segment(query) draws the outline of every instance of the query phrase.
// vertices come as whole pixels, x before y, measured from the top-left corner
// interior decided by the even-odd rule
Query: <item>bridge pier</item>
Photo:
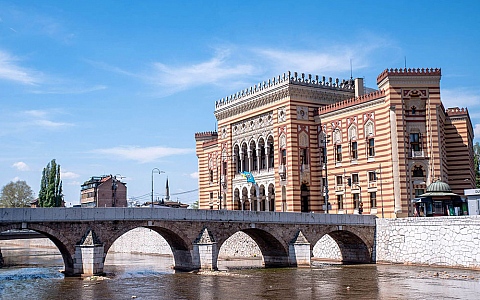
[[[193,254],[192,252],[193,267],[194,269],[205,270],[217,270],[218,252],[217,244],[207,228],[204,228],[199,236],[193,245]]]
[[[75,246],[75,250],[73,268],[73,274],[67,274],[65,275],[81,276],[104,275],[104,263],[105,259],[104,246],[101,242],[99,242],[95,234],[92,230],[89,230],[87,234],[84,237],[80,244]]]
[[[294,239],[290,242],[289,247],[289,263],[291,266],[295,266],[310,267],[311,263],[311,249],[310,244],[301,231],[299,231]]]

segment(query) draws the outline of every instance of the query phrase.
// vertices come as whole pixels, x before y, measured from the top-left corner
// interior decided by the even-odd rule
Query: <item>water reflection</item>
[[[130,299],[134,296],[138,299],[369,299],[477,299],[480,292],[480,272],[465,270],[379,265],[352,265],[346,266],[314,262],[313,268],[255,269],[231,269],[227,272],[206,272],[202,274],[176,272],[171,268],[173,261],[172,257],[118,253],[108,253],[105,269],[108,277],[103,280],[87,280],[80,278],[64,278],[59,270],[63,268],[63,262],[60,255],[53,253],[42,254],[31,248],[31,256],[25,260],[25,249],[18,249],[23,254],[16,256],[19,260],[17,265],[14,260],[15,254],[10,258],[14,265],[0,270],[0,294],[3,299]]]

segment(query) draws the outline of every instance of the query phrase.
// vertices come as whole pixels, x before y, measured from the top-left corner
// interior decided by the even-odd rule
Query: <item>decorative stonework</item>
[[[196,244],[210,244],[215,242],[215,241],[212,234],[209,232],[207,228],[204,228],[197,239],[195,241]]]
[[[232,139],[234,144],[239,146],[244,143],[248,143],[252,140],[259,142],[259,140],[263,138],[264,142],[268,141],[268,137],[273,136],[273,112],[270,112],[232,124]]]
[[[304,106],[297,106],[297,120],[308,120],[308,107]]]
[[[286,107],[281,107],[277,109],[278,121],[278,123],[281,123],[286,121]]]

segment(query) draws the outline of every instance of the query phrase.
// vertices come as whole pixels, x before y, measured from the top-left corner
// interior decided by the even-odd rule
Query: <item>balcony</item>
[[[410,157],[413,158],[421,158],[425,157],[424,152],[424,150],[416,150],[418,151],[411,149],[410,153]]]
[[[286,178],[286,166],[282,164],[282,165],[279,166],[279,170],[278,170],[280,178],[283,180],[287,179]]]

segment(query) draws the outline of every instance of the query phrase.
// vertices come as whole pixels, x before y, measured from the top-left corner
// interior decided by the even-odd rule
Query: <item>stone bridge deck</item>
[[[216,269],[218,252],[223,243],[236,232],[241,231],[249,235],[258,245],[262,253],[265,267],[290,266],[309,266],[313,245],[327,233],[338,243],[344,262],[358,262],[367,263],[372,262],[375,228],[375,217],[367,215],[350,215],[240,211],[142,208],[18,208],[16,209],[0,209],[0,232],[12,229],[30,229],[43,234],[53,241],[62,254],[66,275],[86,275],[103,273],[103,264],[108,250],[116,239],[128,231],[138,227],[146,227],[158,232],[170,245],[174,258],[175,268],[181,270],[208,269]]]

